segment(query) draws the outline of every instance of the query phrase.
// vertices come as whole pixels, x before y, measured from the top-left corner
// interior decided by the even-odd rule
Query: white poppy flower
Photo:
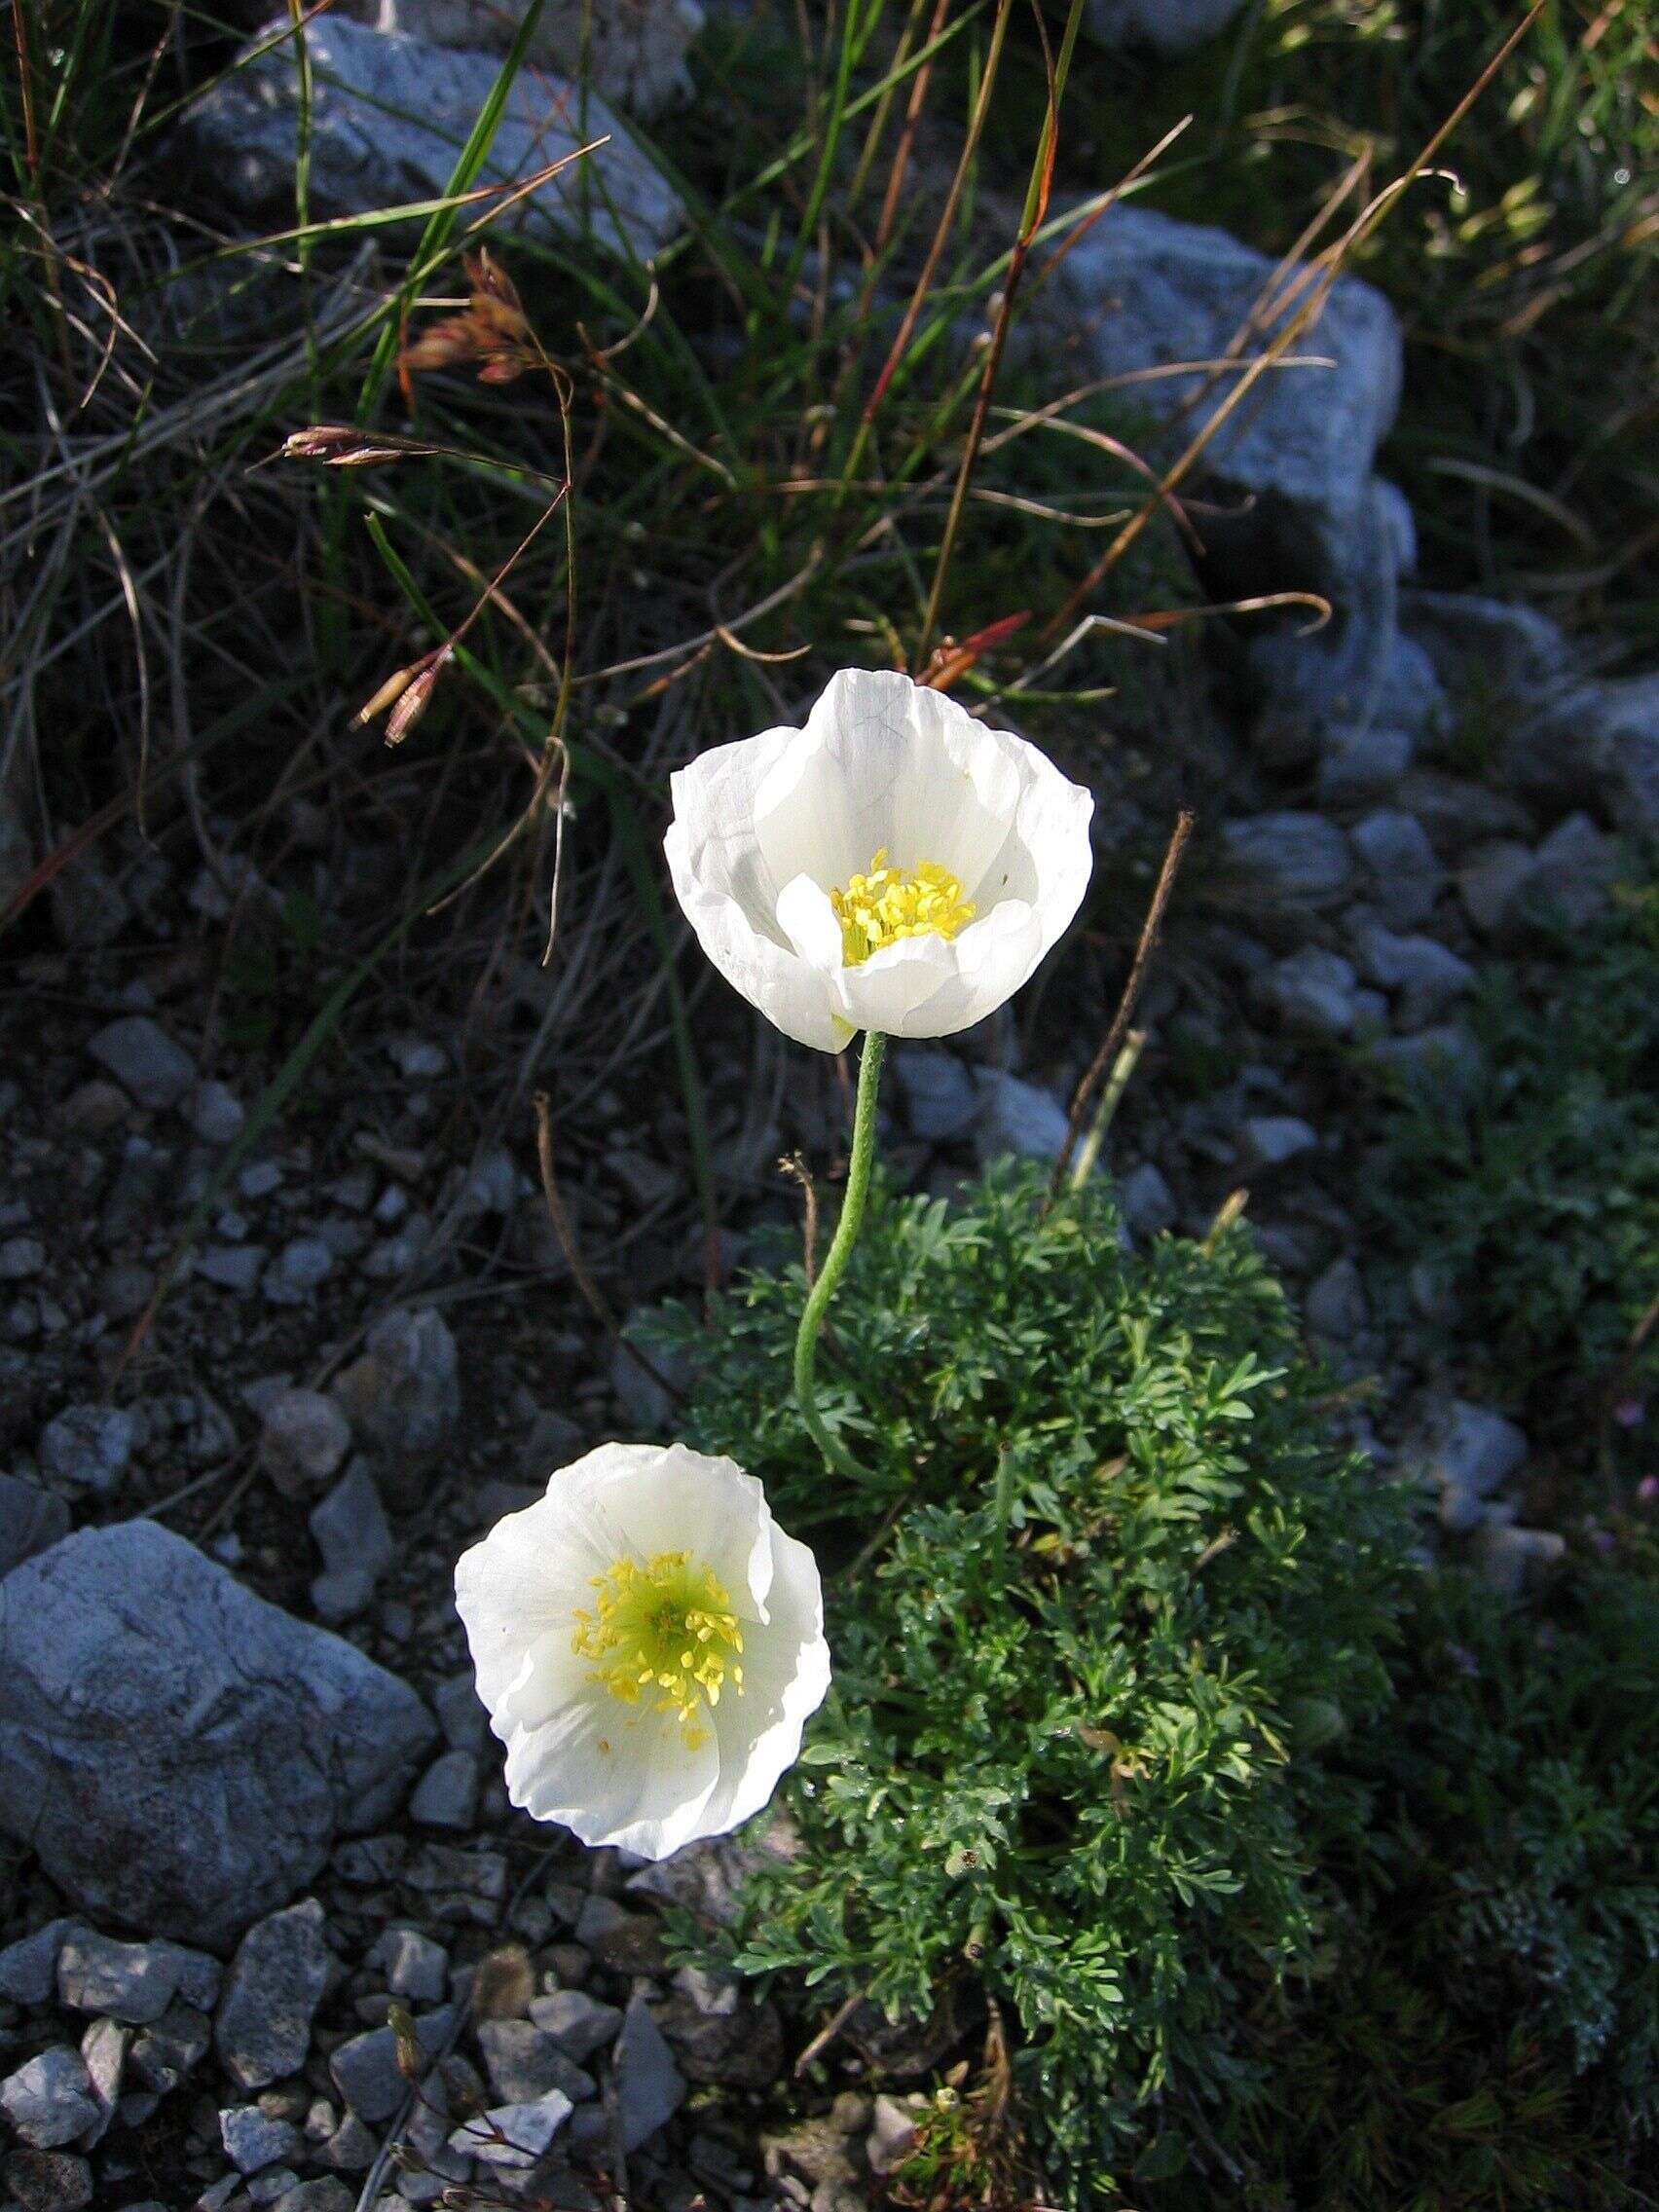
[[[835,675],[800,729],[781,728],[709,751],[672,778],[674,819],[665,842],[676,893],[706,953],[732,985],[791,1038],[821,1051],[838,1051],[859,1029],[920,1039],[947,1035],[980,1021],[1023,985],[1074,917],[1089,879],[1091,797],[1025,740],[982,725],[949,697],[894,673],[848,670]]]
[[[511,1800],[540,1820],[568,1825],[588,1845],[611,1844],[660,1860],[694,1838],[725,1833],[760,1809],[798,1751],[804,1723],[825,1697],[830,1677],[820,1578],[811,1550],[776,1526],[759,1484],[727,1458],[706,1456],[679,1444],[654,1446],[606,1444],[553,1476],[543,1498],[500,1521],[457,1563],[457,1604],[472,1652],[479,1694],[506,1750],[505,1776]]]

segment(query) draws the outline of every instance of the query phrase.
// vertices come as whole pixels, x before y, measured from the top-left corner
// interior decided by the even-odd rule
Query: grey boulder
[[[694,89],[685,62],[686,51],[705,23],[699,0],[548,0],[532,33],[526,59],[531,66],[574,76],[580,73],[606,98],[645,118],[690,100]],[[497,0],[348,0],[342,13],[445,46],[500,51],[518,30],[523,9],[503,9]]]
[[[1319,299],[1320,279],[1301,264],[1284,269],[1225,232],[1122,203],[1109,208],[1069,251],[1060,276],[1097,374],[1122,380],[1131,401],[1167,425],[1156,457],[1164,461],[1209,431],[1198,470],[1233,511],[1204,518],[1205,584],[1220,599],[1284,588],[1313,592],[1331,603],[1334,620],[1310,637],[1305,608],[1272,631],[1254,621],[1249,662],[1272,699],[1305,713],[1311,722],[1374,720],[1413,730],[1437,712],[1441,689],[1425,652],[1397,630],[1397,582],[1415,561],[1415,532],[1404,497],[1374,474],[1375,454],[1399,406],[1403,354],[1401,326],[1390,304],[1370,284],[1345,276]],[[1239,396],[1241,384],[1302,312],[1318,309]]]
[[[440,198],[499,75],[499,62],[481,53],[441,48],[330,16],[310,20],[306,32],[313,80],[310,124],[313,214],[346,216]],[[649,259],[681,228],[683,212],[678,198],[599,98],[540,70],[520,70],[507,95],[479,185],[518,186],[596,138],[608,141],[513,201],[498,225],[547,239],[592,239],[624,258]],[[257,32],[237,68],[221,76],[187,112],[182,127],[192,150],[231,204],[257,218],[285,203],[290,218],[301,103],[301,76],[286,19],[277,18]]]
[[[80,1531],[14,1570],[5,1582],[0,1645],[8,1697],[0,1718],[0,1827],[34,1850],[51,1878],[83,1909],[221,1949],[253,1919],[282,1903],[322,1865],[336,1835],[373,1828],[390,1816],[436,1727],[414,1691],[344,1641],[258,1599],[190,1544],[149,1521]]]

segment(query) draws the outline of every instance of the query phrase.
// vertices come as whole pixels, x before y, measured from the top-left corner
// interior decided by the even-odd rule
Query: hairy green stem
[[[874,1151],[877,1095],[886,1043],[884,1034],[869,1031],[866,1036],[861,1059],[851,1155],[846,1191],[835,1235],[806,1301],[796,1339],[793,1373],[795,1392],[805,1424],[828,1463],[837,1472],[858,1484],[867,1480],[866,1472],[830,1433],[818,1411],[815,1387],[816,1346],[826,1313],[848,1264],[866,1210]]]

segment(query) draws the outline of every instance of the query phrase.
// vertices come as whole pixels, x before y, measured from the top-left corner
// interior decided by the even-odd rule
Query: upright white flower
[[[589,1845],[612,1844],[659,1860],[694,1838],[726,1832],[760,1809],[798,1751],[804,1723],[825,1697],[830,1676],[820,1579],[811,1550],[776,1526],[759,1484],[727,1458],[707,1456],[682,1446],[611,1445],[602,1446],[554,1475],[542,1499],[501,1520],[457,1563],[457,1604],[472,1652],[479,1694],[506,1750],[505,1776],[511,1799],[538,1819],[566,1825]]]
[[[949,697],[898,674],[850,670],[835,675],[800,728],[779,728],[709,751],[672,778],[674,817],[665,844],[677,895],[707,955],[735,988],[791,1038],[821,1051],[838,1051],[859,1029],[915,1038],[948,1035],[981,1020],[1021,987],[1075,915],[1089,878],[1091,797],[1024,739],[983,726]]]

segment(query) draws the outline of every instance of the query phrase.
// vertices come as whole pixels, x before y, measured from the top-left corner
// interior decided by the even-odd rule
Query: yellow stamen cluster
[[[624,1558],[591,1582],[596,1594],[593,1611],[576,1610],[572,1650],[593,1662],[592,1677],[623,1704],[634,1705],[648,1696],[657,1712],[676,1714],[687,1748],[696,1749],[709,1738],[704,1718],[725,1690],[741,1695],[744,1673],[735,1656],[743,1650],[742,1634],[728,1595],[709,1568],[694,1567],[687,1551],[668,1551],[643,1564]]]
[[[860,965],[882,947],[903,939],[934,934],[951,940],[977,913],[973,903],[963,902],[961,881],[940,865],[924,861],[908,872],[888,866],[885,847],[875,854],[867,872],[852,874],[845,889],[830,890],[830,904],[842,931],[844,964]]]

